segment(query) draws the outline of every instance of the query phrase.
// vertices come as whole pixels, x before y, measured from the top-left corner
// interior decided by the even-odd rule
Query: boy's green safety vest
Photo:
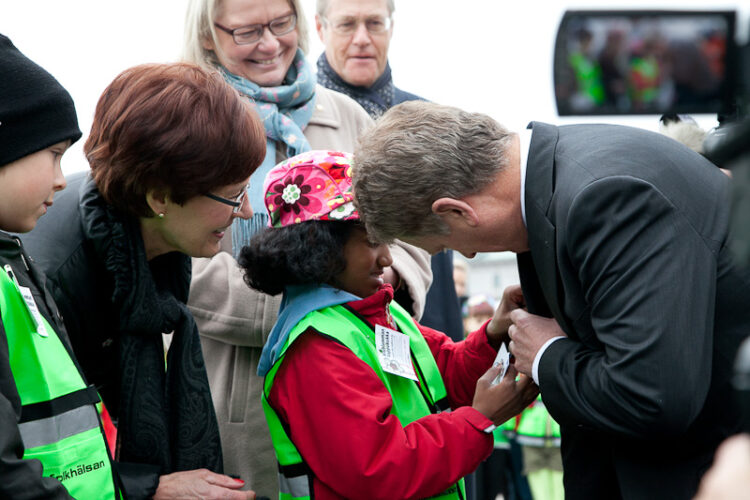
[[[22,405],[19,427],[25,450],[23,459],[37,459],[43,464],[43,475],[58,479],[73,497],[83,499],[116,499],[113,472],[95,404],[100,399],[93,387],[87,387],[70,355],[52,327],[33,305],[28,305],[23,296],[31,297],[29,290],[21,287],[5,272],[12,271],[7,265],[4,271],[0,269],[0,311],[8,342],[11,369]]]
[[[425,340],[406,311],[393,301],[390,310],[401,332],[408,335],[413,364],[420,382],[385,372],[382,368],[377,355],[374,330],[368,324],[343,306],[332,306],[309,313],[293,328],[275,363],[265,377],[262,404],[279,464],[280,500],[311,499],[313,474],[288,436],[284,427],[277,414],[267,401],[276,374],[284,359],[286,351],[293,342],[310,327],[339,341],[373,369],[390,393],[393,402],[391,413],[397,417],[403,426],[427,415],[449,410],[445,387],[434,358]],[[463,478],[443,492],[429,498],[438,499],[466,499]]]

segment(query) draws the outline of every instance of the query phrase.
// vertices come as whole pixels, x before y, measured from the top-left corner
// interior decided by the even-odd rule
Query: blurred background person
[[[44,222],[23,239],[48,277],[78,359],[88,379],[96,385],[109,410],[118,423],[118,467],[128,498],[255,498],[252,491],[236,491],[243,483],[218,473],[223,470],[220,439],[195,322],[186,306],[190,277],[190,256],[208,257],[219,251],[219,243],[234,218],[250,218],[251,212],[245,191],[250,175],[264,157],[265,143],[262,125],[245,101],[217,75],[190,64],[140,65],[121,73],[104,91],[97,106],[92,129],[84,147],[92,174],[72,176],[66,193],[56,199]],[[166,333],[173,333],[166,362],[162,336]]]
[[[560,449],[561,437],[559,424],[551,417],[542,400],[540,395],[521,414],[511,421],[513,425],[509,426],[515,443],[520,447],[522,454],[522,473],[530,489],[532,498],[536,500],[564,500],[562,459]]]
[[[317,0],[315,21],[318,34],[325,47],[317,62],[318,82],[326,87],[348,95],[360,104],[374,120],[392,106],[406,101],[423,99],[417,95],[401,90],[394,85],[388,60],[388,51],[393,31],[394,0]],[[461,340],[463,336],[460,305],[454,290],[452,261],[453,256],[452,250],[445,250],[430,257],[433,280],[427,295],[423,314],[420,320],[421,324],[445,332],[455,341]],[[402,302],[401,292],[397,291],[396,301]]]
[[[475,330],[492,317],[495,311],[497,301],[490,296],[485,294],[476,294],[470,296],[467,301],[467,313],[464,319],[464,329],[467,333]]]
[[[465,304],[468,298],[467,294],[468,290],[467,284],[468,278],[468,265],[465,260],[454,259],[453,266],[453,278],[455,291],[461,305]]]
[[[627,38],[625,29],[614,29],[607,32],[603,46],[597,59],[601,72],[601,79],[604,89],[605,102],[617,109],[627,109],[628,104],[627,85],[628,62],[627,53]]]
[[[257,491],[272,497],[278,493],[276,462],[267,426],[259,403],[263,380],[256,376],[261,350],[276,319],[281,299],[249,289],[245,284],[235,258],[256,232],[268,225],[261,190],[264,178],[273,166],[286,158],[311,149],[353,150],[359,133],[373,122],[366,112],[349,97],[317,85],[313,69],[304,57],[308,45],[307,22],[298,0],[190,0],[186,16],[183,58],[221,73],[227,82],[245,96],[263,120],[266,136],[265,158],[251,179],[248,198],[255,214],[247,221],[236,221],[228,230],[221,252],[212,258],[194,261],[189,305],[197,321],[222,438],[225,472],[241,476]],[[407,245],[395,245],[390,248],[394,258],[385,275],[387,281],[404,291],[402,304],[417,318],[421,316],[431,275],[427,253]]]

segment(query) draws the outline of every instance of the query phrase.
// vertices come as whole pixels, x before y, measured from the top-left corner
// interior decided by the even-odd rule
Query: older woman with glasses
[[[235,221],[231,228],[231,241],[226,237],[222,252],[210,259],[195,260],[189,305],[198,324],[221,433],[226,472],[241,476],[257,490],[272,497],[278,496],[276,463],[270,438],[259,402],[263,380],[255,376],[262,348],[276,320],[280,299],[251,290],[245,285],[235,259],[253,234],[268,225],[261,190],[265,175],[275,165],[288,157],[313,149],[353,151],[358,134],[372,122],[366,112],[350,98],[317,85],[311,65],[304,59],[308,41],[307,24],[299,0],[190,0],[186,18],[184,59],[220,71],[224,78],[251,102],[263,120],[267,139],[265,159],[251,179],[249,199],[255,215],[247,221]],[[415,316],[420,317],[431,276],[428,254],[413,247],[400,244],[390,249],[395,260],[386,277],[395,286],[402,283],[397,296]]]
[[[127,498],[255,498],[253,491],[239,491],[243,483],[223,474],[221,445],[196,325],[186,305],[191,271],[190,257],[210,257],[219,251],[220,241],[233,220],[252,216],[246,192],[249,177],[265,156],[265,142],[262,124],[247,102],[217,74],[191,64],[142,65],[124,71],[106,89],[98,102],[90,135],[84,147],[92,174],[73,176],[44,219],[23,241],[46,273],[76,355],[89,382],[95,384],[117,426],[117,466]],[[163,333],[172,340],[165,356]]]

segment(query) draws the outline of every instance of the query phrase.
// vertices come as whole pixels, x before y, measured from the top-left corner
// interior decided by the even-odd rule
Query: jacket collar
[[[556,248],[556,229],[550,217],[551,205],[554,193],[555,173],[555,165],[554,156],[559,134],[557,127],[539,122],[533,122],[528,125],[532,130],[532,134],[526,175],[525,198],[530,259],[534,271],[530,272],[528,257],[519,257],[519,264],[522,268],[526,261],[527,272],[520,271],[524,293],[529,303],[529,311],[538,314],[552,315],[567,333],[571,329],[562,311],[562,285],[558,276]]]
[[[325,88],[318,84],[316,87],[316,98],[313,113],[307,125],[313,125],[326,126],[336,129],[341,128],[342,120],[329,94],[332,91]]]

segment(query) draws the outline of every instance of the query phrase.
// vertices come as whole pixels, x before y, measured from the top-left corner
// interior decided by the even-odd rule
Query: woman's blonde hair
[[[212,40],[213,46],[220,50],[214,21],[222,0],[189,0],[185,20],[184,39],[182,55],[182,60],[196,64],[208,69],[214,69],[220,64],[216,52],[203,46],[206,40]],[[308,50],[308,24],[301,5],[300,0],[287,0],[297,18],[298,47],[306,54]],[[247,0],[251,1],[264,1],[262,0]]]

